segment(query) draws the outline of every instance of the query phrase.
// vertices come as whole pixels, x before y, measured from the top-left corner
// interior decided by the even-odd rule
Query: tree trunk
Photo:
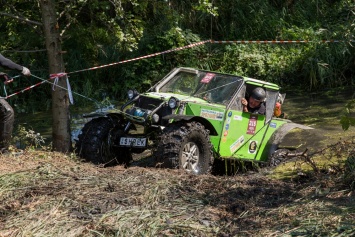
[[[55,0],[39,0],[42,14],[42,20],[45,37],[47,53],[48,54],[49,70],[50,74],[65,72],[65,69],[62,54],[60,37],[59,32],[59,28],[57,24],[57,18],[55,8]],[[52,92],[52,111],[53,123],[52,128],[53,150],[61,152],[67,152],[71,150],[70,128],[70,124],[69,117],[70,119],[69,106],[69,99],[67,91],[61,88],[57,87]],[[66,77],[59,77],[58,85],[67,89]]]

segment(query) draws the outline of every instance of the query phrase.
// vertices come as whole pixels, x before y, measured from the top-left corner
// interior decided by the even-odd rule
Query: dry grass
[[[75,156],[70,157],[59,153],[26,151],[20,156],[0,156],[0,237],[15,236],[86,236],[224,236],[350,236],[355,236],[355,191],[350,189],[351,180],[344,184],[342,161],[353,151],[355,142],[346,144],[354,134],[354,130],[343,132],[338,124],[328,123],[332,121],[339,121],[338,114],[342,107],[341,103],[324,112],[315,107],[317,101],[305,100],[303,96],[300,100],[305,106],[291,106],[287,112],[296,116],[295,121],[302,123],[302,118],[313,118],[316,113],[318,120],[315,124],[316,129],[302,134],[301,142],[312,152],[326,145],[337,143],[341,139],[338,145],[309,157],[309,162],[303,159],[282,165],[274,170],[265,168],[259,171],[240,174],[233,176],[193,176],[177,170],[168,170],[143,167],[150,163],[143,161],[127,169],[121,166],[102,168],[78,161]],[[346,177],[355,178],[355,173]],[[320,100],[319,104],[328,104]]]
[[[100,168],[88,163],[82,163],[64,155],[50,152],[33,152],[27,151],[19,157],[5,156],[0,157],[1,164],[0,171],[0,236],[311,236],[348,236],[355,233],[355,194],[339,183],[339,176],[327,174],[323,176],[311,177],[282,181],[266,177],[267,170],[256,173],[241,174],[234,176],[193,176],[177,170],[171,170],[137,167],[124,168],[120,166],[108,168]]]

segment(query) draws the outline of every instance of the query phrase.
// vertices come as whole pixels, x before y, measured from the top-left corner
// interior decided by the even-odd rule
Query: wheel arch
[[[204,118],[199,116],[184,115],[180,115],[172,114],[174,115],[169,115],[164,117],[163,119],[173,119],[176,121],[195,121],[201,123],[204,127],[210,131],[210,135],[218,135],[217,131],[216,130],[213,126],[208,120]]]
[[[279,127],[272,135],[268,141],[266,147],[263,152],[262,156],[265,157],[267,157],[267,159],[278,149],[279,145],[283,140],[284,137],[292,130],[296,128],[302,129],[305,130],[314,128],[307,126],[291,122],[287,122]]]
[[[118,119],[123,120],[124,118],[122,114],[116,113],[109,113],[104,116],[102,117],[107,117],[111,119],[117,120]]]

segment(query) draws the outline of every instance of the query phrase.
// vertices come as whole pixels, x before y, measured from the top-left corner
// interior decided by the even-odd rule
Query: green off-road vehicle
[[[146,92],[141,94],[134,90],[128,90],[128,101],[119,109],[114,109],[104,112],[87,114],[94,119],[86,123],[80,133],[76,145],[76,150],[80,157],[97,164],[111,165],[116,164],[129,164],[133,153],[141,153],[148,149],[152,151],[157,167],[179,168],[195,174],[204,174],[210,172],[213,165],[223,160],[241,160],[266,163],[275,162],[273,154],[278,149],[278,145],[288,131],[296,127],[308,129],[308,127],[293,123],[289,120],[274,117],[275,104],[280,97],[279,88],[276,84],[245,77],[215,72],[185,68],[176,68]],[[267,92],[265,101],[266,115],[243,112],[241,100],[249,95],[257,87],[262,87]]]

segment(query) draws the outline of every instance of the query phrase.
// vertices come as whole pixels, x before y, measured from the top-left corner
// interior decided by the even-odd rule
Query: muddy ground
[[[127,168],[120,166],[104,168],[80,161],[73,155],[66,155],[45,151],[26,150],[21,156],[0,156],[0,236],[224,236],[355,236],[355,193],[348,183],[344,183],[343,173],[338,159],[332,160],[330,166],[320,165],[317,174],[305,160],[296,160],[280,166],[276,169],[266,168],[241,172],[233,176],[215,176],[211,175],[195,176],[176,170],[159,169],[147,166],[145,161],[137,162]],[[325,160],[337,153],[348,153],[355,150],[355,127],[344,133],[339,124],[339,117],[347,96],[336,94],[319,97],[287,94],[284,110],[294,122],[306,124],[315,129],[290,134],[284,143],[295,141],[303,143],[297,150],[308,149],[309,153],[324,149],[329,145],[338,143],[330,153],[319,153]]]

